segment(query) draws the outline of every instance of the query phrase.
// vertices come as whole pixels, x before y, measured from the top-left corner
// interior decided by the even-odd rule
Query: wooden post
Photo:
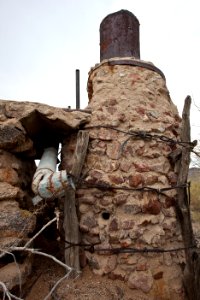
[[[191,300],[200,300],[200,257],[198,251],[195,247],[196,243],[194,238],[191,219],[190,210],[187,191],[187,187],[178,189],[177,202],[177,215],[181,225],[182,234],[185,248],[186,260],[186,266],[184,272],[184,284],[188,299]],[[185,144],[182,148],[181,160],[177,162],[177,166],[178,178],[177,185],[183,185],[187,183],[188,172],[189,168],[190,160],[190,151],[192,150],[190,145]],[[182,116],[181,141],[190,142],[190,122],[189,113],[190,111],[191,99],[189,95],[185,100],[185,103]]]
[[[63,225],[65,233],[65,240],[72,244],[78,244],[80,241],[79,224],[76,209],[75,192],[72,188],[66,191],[64,205],[64,223]],[[78,134],[76,147],[73,160],[73,166],[71,172],[73,176],[76,185],[81,174],[82,168],[84,164],[85,159],[89,140],[89,133],[85,131],[79,131]],[[69,266],[76,269],[78,271],[80,271],[79,254],[79,246],[71,246],[67,244],[66,245],[71,247],[65,249],[65,263]]]

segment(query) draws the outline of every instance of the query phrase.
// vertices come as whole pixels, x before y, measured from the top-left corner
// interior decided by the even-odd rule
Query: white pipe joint
[[[37,169],[34,175],[32,183],[32,190],[37,195],[33,199],[33,204],[37,204],[40,200],[45,199],[49,199],[54,197],[63,196],[67,188],[71,187],[75,190],[75,187],[73,183],[72,178],[68,176],[66,170],[58,171],[56,173],[57,157],[57,150],[52,147],[45,149]]]

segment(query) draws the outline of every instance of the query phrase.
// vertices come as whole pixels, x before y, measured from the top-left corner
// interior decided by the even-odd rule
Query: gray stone
[[[30,274],[31,272],[32,264],[30,258],[28,258],[21,264],[17,264],[15,263],[16,262],[10,263],[1,268],[0,269],[0,282],[3,282],[9,290],[13,290],[12,289],[20,284],[24,284],[27,278]]]
[[[20,209],[17,202],[15,201],[0,201],[0,236],[3,237],[13,237],[22,238],[27,237],[28,233],[32,232],[34,230],[36,221],[35,215],[34,215],[30,212],[29,211]]]
[[[153,278],[151,273],[149,272],[151,271],[142,271],[138,272],[134,271],[136,272],[132,272],[128,279],[128,286],[132,289],[137,289],[142,291],[145,293],[151,292],[150,291],[153,285]]]

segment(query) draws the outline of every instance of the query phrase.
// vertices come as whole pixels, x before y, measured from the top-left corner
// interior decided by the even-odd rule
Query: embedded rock
[[[11,263],[8,264],[1,268],[0,269],[0,282],[3,282],[6,286],[8,290],[11,290],[16,287],[25,283],[28,276],[30,275],[32,267],[31,259],[28,256],[22,264],[16,264],[15,262]],[[0,286],[0,290],[1,292],[1,288]]]
[[[153,278],[150,272],[148,271],[144,271],[136,272],[136,271],[130,274],[128,281],[128,286],[132,289],[137,289],[142,291],[145,293],[151,292],[150,291],[153,285]]]
[[[34,215],[30,212],[26,210],[23,210],[19,208],[19,204],[15,201],[0,201],[0,236],[5,238],[6,237],[17,237],[24,238],[35,229],[36,219]]]
[[[41,151],[45,146],[47,147],[54,137],[55,146],[60,141],[62,137],[67,135],[70,132],[77,129],[84,124],[89,122],[90,118],[90,114],[82,111],[72,111],[54,107],[47,105],[34,102],[24,102],[14,101],[0,100],[0,111],[2,116],[0,119],[0,149],[8,150],[13,153],[23,153],[28,157],[41,155]]]

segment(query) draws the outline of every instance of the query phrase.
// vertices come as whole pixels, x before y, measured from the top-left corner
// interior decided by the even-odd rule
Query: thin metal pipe
[[[76,69],[76,109],[80,109],[80,70],[78,69]]]

